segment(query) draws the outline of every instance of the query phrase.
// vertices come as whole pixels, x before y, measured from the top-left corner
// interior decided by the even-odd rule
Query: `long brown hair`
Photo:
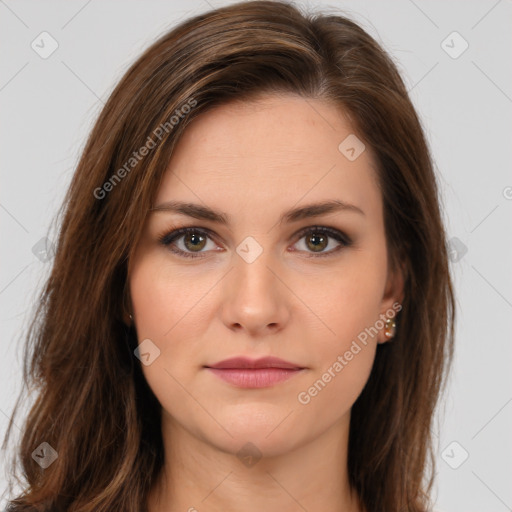
[[[220,8],[184,21],[151,45],[126,73],[109,98],[90,135],[58,216],[63,216],[51,273],[40,295],[26,337],[23,372],[24,387],[38,393],[28,413],[12,464],[13,476],[21,467],[23,493],[10,501],[10,511],[51,510],[80,512],[145,511],[148,493],[163,464],[159,404],[142,375],[140,361],[133,355],[137,335],[123,323],[127,266],[174,148],[189,122],[212,107],[236,99],[245,101],[268,92],[295,93],[306,99],[318,98],[339,106],[349,115],[360,138],[372,149],[377,162],[389,256],[394,267],[402,266],[405,278],[404,297],[394,340],[379,346],[369,380],[351,410],[348,463],[349,480],[368,512],[396,511],[423,512],[430,508],[429,494],[435,478],[432,426],[437,401],[444,388],[453,353],[455,308],[439,194],[429,149],[419,120],[392,59],[361,27],[343,15],[305,13],[293,5],[277,1],[247,1]],[[44,470],[32,454],[47,442],[59,456]],[[9,423],[3,446],[7,446],[22,390]]]

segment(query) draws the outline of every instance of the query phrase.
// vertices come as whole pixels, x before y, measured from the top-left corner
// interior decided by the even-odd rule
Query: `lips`
[[[304,368],[299,365],[274,357],[266,357],[255,360],[243,357],[237,357],[221,361],[212,365],[207,365],[206,368],[223,369],[252,369],[275,368],[298,370]]]
[[[222,361],[205,367],[205,368],[225,382],[230,384],[239,388],[261,388],[270,387],[287,380],[293,376],[301,373],[305,368],[299,365],[273,357],[265,357],[260,359],[254,360],[242,357],[237,357]]]

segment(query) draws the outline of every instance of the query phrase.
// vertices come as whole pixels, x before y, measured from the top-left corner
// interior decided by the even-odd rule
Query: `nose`
[[[256,337],[278,332],[284,328],[290,319],[290,299],[292,294],[286,285],[282,269],[264,251],[256,260],[249,263],[237,254],[234,258],[232,270],[228,274],[223,285],[221,313],[223,322],[231,331],[245,331],[248,336]]]

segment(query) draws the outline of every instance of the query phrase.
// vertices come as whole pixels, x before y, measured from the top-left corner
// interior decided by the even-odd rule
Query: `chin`
[[[219,427],[215,431],[209,430],[207,434],[209,441],[223,451],[236,455],[241,451],[251,452],[252,449],[266,457],[281,455],[300,443],[297,437],[300,433],[293,421],[293,413],[289,414],[293,409],[275,408],[269,411],[263,408],[259,408],[254,405],[241,407],[239,411],[224,415],[215,415],[221,425],[230,433]]]
[[[220,450],[234,456],[240,459],[241,463],[247,467],[251,467],[262,457],[266,459],[283,455],[291,451],[300,444],[298,439],[291,438],[288,431],[284,436],[274,433],[267,437],[267,432],[257,431],[253,429],[248,429],[244,431],[232,432],[233,438],[226,435],[221,439],[215,439],[209,440]]]

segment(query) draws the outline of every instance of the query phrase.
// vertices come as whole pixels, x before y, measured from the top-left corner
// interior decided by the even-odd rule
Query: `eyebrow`
[[[358,207],[340,200],[330,200],[326,201],[307,205],[289,210],[283,213],[280,218],[279,223],[287,222],[288,223],[294,222],[308,218],[341,211],[352,212],[365,216],[365,213]],[[150,209],[149,211],[160,212],[171,212],[184,215],[201,220],[206,220],[225,225],[230,225],[230,216],[223,212],[215,210],[203,205],[188,202],[174,201],[167,201]]]

